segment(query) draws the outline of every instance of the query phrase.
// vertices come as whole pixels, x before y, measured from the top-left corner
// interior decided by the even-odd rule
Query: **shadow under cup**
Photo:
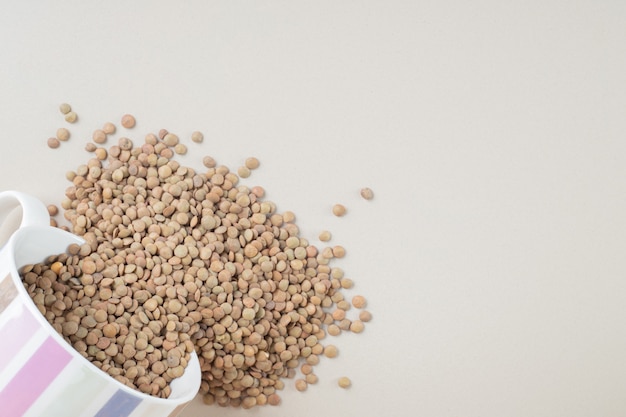
[[[197,355],[193,352],[184,374],[170,383],[171,393],[168,399],[154,397],[132,389],[117,381],[94,365],[78,353],[55,330],[40,313],[23,286],[18,270],[25,265],[44,261],[49,256],[64,252],[71,243],[83,244],[82,239],[67,232],[47,226],[25,226],[16,231],[0,252],[0,415],[14,417],[22,416],[107,417],[174,417],[196,396],[201,382],[201,373]]]

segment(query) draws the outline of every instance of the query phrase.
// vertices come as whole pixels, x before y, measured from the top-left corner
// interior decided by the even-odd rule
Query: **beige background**
[[[207,153],[234,169],[252,154],[263,164],[245,183],[264,186],[280,210],[294,210],[303,234],[315,243],[318,231],[328,228],[349,253],[339,264],[356,283],[355,292],[367,295],[375,319],[362,335],[345,335],[336,340],[341,356],[316,368],[321,382],[300,394],[288,384],[281,407],[248,411],[191,405],[183,416],[481,416],[626,416],[625,378],[626,374],[626,256],[626,3],[621,1],[287,1],[132,1],[3,2],[0,6],[0,189],[19,189],[36,195],[48,203],[59,203],[67,184],[63,173],[88,160],[83,148],[93,129],[130,111],[139,119],[134,137],[165,127],[185,137],[196,129],[207,137],[184,161],[196,167]],[[81,120],[70,128],[74,137],[56,151],[47,148],[44,141],[65,123],[56,107],[64,100],[72,104]],[[328,214],[331,204],[344,201],[350,212],[343,220]],[[348,374],[355,384],[347,392],[336,387],[336,378]],[[363,185],[376,191],[375,201],[366,202],[356,195]]]

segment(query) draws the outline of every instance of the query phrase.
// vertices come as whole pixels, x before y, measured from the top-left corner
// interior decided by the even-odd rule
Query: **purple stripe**
[[[21,306],[21,310],[19,315],[8,320],[0,330],[0,341],[4,341],[0,345],[0,371],[1,373],[14,358],[21,349],[26,345],[28,341],[38,329],[39,323],[33,315],[25,306]]]
[[[0,391],[0,404],[2,404],[2,415],[19,417],[23,415],[26,411],[46,389],[62,370],[71,361],[71,354],[58,344],[52,337],[48,337],[36,352],[2,391]]]
[[[138,397],[129,394],[121,390],[117,390],[116,392],[98,412],[94,417],[127,417],[131,414],[141,401]]]

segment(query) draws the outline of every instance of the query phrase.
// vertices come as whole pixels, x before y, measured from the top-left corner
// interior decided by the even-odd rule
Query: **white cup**
[[[37,417],[42,416],[61,417],[175,417],[197,394],[201,380],[201,372],[197,354],[193,352],[183,375],[170,383],[171,393],[167,399],[154,397],[132,389],[119,382],[98,368],[81,355],[58,334],[36,307],[23,285],[18,270],[25,265],[43,261],[46,257],[64,252],[71,243],[83,244],[81,238],[57,228],[50,227],[47,209],[40,201],[26,194],[13,191],[0,192],[0,226],[13,208],[21,206],[22,216],[20,225],[0,251],[0,415],[4,417]]]

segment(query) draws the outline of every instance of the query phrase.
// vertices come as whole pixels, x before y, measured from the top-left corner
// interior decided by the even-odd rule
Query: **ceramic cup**
[[[168,399],[157,398],[129,388],[99,369],[81,355],[59,335],[36,308],[21,281],[18,270],[25,265],[42,261],[49,256],[64,252],[71,243],[83,244],[83,239],[60,229],[49,226],[49,216],[45,206],[38,200],[20,192],[6,191],[0,193],[0,222],[6,219],[12,208],[21,207],[22,216],[19,228],[15,230],[0,251],[0,415],[4,417],[39,416],[62,417],[175,417],[196,396],[201,382],[201,372],[197,354],[193,353],[184,374],[170,383],[171,393]]]

